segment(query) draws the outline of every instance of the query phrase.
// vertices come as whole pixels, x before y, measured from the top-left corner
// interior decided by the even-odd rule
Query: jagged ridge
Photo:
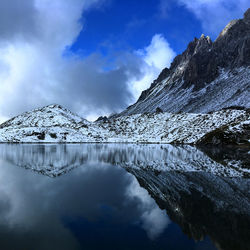
[[[250,44],[250,9],[248,9],[245,14],[243,19],[235,20],[231,21],[220,34],[213,43],[210,38],[203,35],[199,39],[195,38],[188,46],[182,54],[177,56],[172,63],[170,68],[165,68],[156,80],[152,83],[150,88],[142,92],[137,102],[119,115],[127,115],[146,112],[155,112],[156,108],[158,107],[167,112],[193,112],[197,113],[201,112],[205,113],[234,105],[250,107]]]

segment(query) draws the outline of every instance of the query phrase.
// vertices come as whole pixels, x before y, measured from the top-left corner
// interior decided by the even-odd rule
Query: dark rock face
[[[98,117],[98,119],[94,122],[104,122],[104,123],[108,122],[108,118],[105,116],[102,116]]]
[[[250,124],[241,124],[243,125],[239,125],[241,129],[237,131],[228,129],[228,126],[224,126],[213,131],[209,133],[204,136],[199,140],[198,145],[242,145],[246,145],[250,146],[249,140],[250,136]]]
[[[211,52],[212,46],[212,42],[210,38],[202,35],[200,39],[194,39],[194,41],[189,44],[188,49],[184,53],[188,53],[185,56],[185,60],[188,60],[189,62],[183,74],[184,83],[183,88],[187,87],[195,83],[195,89],[199,89],[203,87],[206,82],[211,82],[218,74],[216,65],[212,64],[213,56]],[[177,66],[178,68],[178,63]]]
[[[162,113],[163,112],[161,108],[157,107],[156,109],[156,113]]]
[[[201,138],[197,143],[197,145],[239,145],[243,146],[244,145],[249,147],[250,145],[249,139],[250,137],[250,125],[248,121],[246,121],[241,123],[222,126],[208,133]],[[247,109],[240,107],[235,106],[237,107],[232,106],[230,109],[243,110],[245,110],[249,120],[250,111]]]
[[[165,68],[158,77],[151,85],[149,89],[143,91],[137,102],[120,114],[125,115],[137,113],[150,112],[154,112],[156,105],[165,111],[172,112],[186,111],[187,112],[208,112],[217,109],[216,105],[210,104],[206,105],[207,100],[205,95],[197,99],[198,92],[205,89],[203,92],[208,92],[210,99],[214,97],[214,103],[221,102],[220,108],[235,105],[241,104],[248,107],[250,106],[249,99],[249,90],[244,94],[240,93],[250,88],[250,8],[245,12],[244,19],[234,20],[229,23],[213,43],[210,38],[203,35],[198,39],[196,38],[190,43],[187,48],[182,54],[177,56],[172,63],[170,68]],[[171,103],[174,95],[179,96],[190,89],[194,95],[190,94],[186,99],[186,103],[183,105],[176,103],[175,108]],[[220,89],[226,89],[226,86],[231,84],[230,89],[234,86],[235,91],[231,91],[227,96],[218,97],[216,93]],[[229,73],[227,82],[221,80],[220,77],[225,72]],[[166,87],[157,91],[152,92],[162,86],[162,81]],[[190,108],[189,104],[197,100],[198,103]],[[239,69],[245,68],[244,76]],[[215,81],[218,84],[210,84]],[[237,89],[240,92],[236,93]],[[245,96],[244,101],[242,96]]]

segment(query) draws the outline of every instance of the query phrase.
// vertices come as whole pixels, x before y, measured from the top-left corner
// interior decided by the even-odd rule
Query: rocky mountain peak
[[[203,84],[213,81],[218,76],[219,68],[231,67],[246,65],[250,65],[250,53],[249,49],[250,45],[250,24],[249,20],[250,16],[250,9],[248,9],[244,15],[244,19],[234,20],[229,23],[223,30],[213,44],[211,37],[202,34],[200,38],[196,38],[191,42],[189,44],[186,50],[180,55],[176,57],[171,65],[170,71],[173,75],[179,67],[183,69],[178,76],[180,78],[184,78],[185,83],[184,87],[187,87],[194,83],[195,89],[199,89],[205,85]]]
[[[249,24],[250,22],[250,7],[244,14],[244,22],[245,22]]]
[[[62,105],[56,104],[51,104],[44,107],[46,108],[53,109],[57,108],[58,109],[66,109],[61,106]]]
[[[203,33],[200,38],[197,41],[197,42],[193,55],[198,53],[202,53],[208,51],[212,46],[212,41],[210,37],[209,36],[205,36]]]
[[[233,20],[225,27],[213,43],[211,38],[202,34],[200,38],[196,38],[188,44],[187,49],[181,54],[176,56],[169,69],[165,68],[158,77],[151,85],[149,89],[143,91],[137,102],[129,107],[121,115],[153,111],[158,107],[164,111],[173,112],[187,111],[198,112],[202,110],[211,111],[221,102],[222,107],[242,105],[246,107],[250,107],[249,98],[249,91],[243,91],[250,88],[250,8],[245,13],[243,19]],[[213,95],[215,99],[213,104],[211,104],[212,99],[206,100],[206,96],[201,97],[202,93],[208,95],[207,90],[209,90],[210,99]],[[223,84],[218,85],[217,90],[213,90],[215,81],[219,82],[223,81]],[[225,92],[218,100],[218,93],[216,93],[219,90]],[[199,105],[198,100],[197,96],[199,96]],[[180,104],[177,100],[181,100]],[[225,79],[231,79],[226,81]]]
[[[0,125],[0,128],[15,127],[47,127],[58,126],[56,127],[69,126],[75,125],[89,124],[89,122],[88,121],[73,113],[69,110],[57,104],[53,104],[40,108],[35,109],[29,112],[26,112],[11,119]]]

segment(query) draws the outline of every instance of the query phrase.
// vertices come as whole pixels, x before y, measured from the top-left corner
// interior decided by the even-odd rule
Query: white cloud
[[[175,55],[175,53],[170,47],[168,43],[165,38],[161,35],[160,34],[156,34],[152,39],[151,44],[147,47],[141,52],[144,56],[144,59],[147,64],[154,67],[159,69],[163,69],[165,67],[169,67],[172,60]]]
[[[225,26],[229,22],[234,19],[242,18],[244,13],[249,7],[249,0],[240,0],[236,1],[234,0],[192,0],[194,1],[186,0],[178,0],[179,3],[184,6],[193,13],[194,13],[197,18],[201,21],[203,30],[207,34],[216,37],[219,33]]]
[[[80,31],[81,27],[77,20],[81,17],[82,7],[82,0],[72,0],[70,6],[67,1],[56,0],[54,1],[41,0],[33,1],[29,0],[29,12],[24,14],[21,13],[25,6],[18,4],[19,1],[13,0],[7,6],[10,16],[14,15],[13,11],[19,13],[19,23],[15,24],[16,20],[6,20],[6,27],[1,26],[1,30],[10,28],[9,33],[14,33],[16,36],[7,35],[0,40],[1,65],[5,66],[0,68],[0,98],[1,118],[13,115],[17,113],[41,104],[45,104],[49,97],[49,93],[50,85],[53,85],[53,76],[58,65],[63,63],[61,55],[66,46],[70,45]],[[0,9],[0,17],[2,11]],[[19,26],[23,23],[22,27]]]
[[[106,59],[97,54],[93,54],[83,59],[73,53],[64,55],[66,50],[77,38],[84,25],[80,20],[85,11],[90,8],[98,8],[109,0],[74,0],[70,1],[64,0],[27,0],[24,5],[18,4],[19,0],[11,0],[8,4],[0,2],[0,32],[5,35],[0,36],[0,121],[20,113],[37,107],[54,103],[62,104],[83,116],[93,119],[100,115],[107,115],[113,112],[118,112],[125,108],[139,96],[141,91],[148,87],[164,67],[168,66],[174,55],[166,40],[160,35],[154,35],[150,45],[142,50],[134,52],[123,52],[114,59],[109,71],[103,69],[109,67]],[[8,15],[4,14],[7,10]]]
[[[13,0],[7,3],[0,3],[0,32],[5,35],[0,37],[0,121],[24,111],[54,102],[60,103],[76,110],[80,108],[83,112],[90,109],[91,100],[86,100],[86,107],[83,107],[85,102],[84,97],[88,97],[93,93],[79,92],[79,90],[86,91],[98,91],[98,89],[87,85],[94,84],[98,78],[99,84],[106,81],[110,81],[111,75],[117,75],[117,70],[109,73],[111,74],[101,74],[100,69],[103,65],[103,60],[98,59],[94,60],[92,56],[86,60],[82,60],[75,55],[65,56],[63,55],[66,48],[74,42],[82,28],[82,24],[79,21],[83,12],[89,8],[99,7],[105,0],[75,0],[71,1],[63,0],[27,0],[24,5],[18,4],[19,0]],[[77,98],[73,100],[69,95],[79,94]],[[92,78],[89,72],[93,73]],[[104,110],[109,109],[104,107]]]
[[[166,39],[160,34],[156,34],[152,39],[150,45],[141,50],[135,52],[143,59],[144,63],[141,69],[143,73],[143,77],[138,80],[131,79],[132,83],[131,85],[134,93],[135,99],[137,99],[143,90],[147,89],[153,81],[157,78],[159,74],[165,67],[169,67],[172,61],[176,55],[172,48],[170,46]]]
[[[80,0],[67,1],[63,0],[36,0],[35,4],[37,12],[37,21],[40,32],[39,33],[39,38],[42,43],[41,46],[46,45],[46,50],[51,49],[56,50],[60,53],[66,46],[71,45],[79,33],[82,27],[79,21],[83,10],[84,1]]]

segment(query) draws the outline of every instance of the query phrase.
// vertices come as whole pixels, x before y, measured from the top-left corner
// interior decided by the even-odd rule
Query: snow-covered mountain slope
[[[101,133],[101,129],[98,127],[96,132],[95,129],[96,126],[92,123],[73,113],[67,109],[57,104],[53,104],[42,108],[36,109],[32,111],[24,113],[18,116],[13,118],[6,122],[0,125],[0,142],[73,142],[88,141],[89,139],[88,134],[91,132],[92,137],[98,141],[96,137]]]
[[[220,144],[227,143],[232,144],[243,143],[248,144],[250,139],[249,130],[249,125],[244,127],[242,124],[249,124],[250,114],[248,110],[238,110],[228,109],[206,114],[202,114],[182,113],[178,114],[164,113],[154,113],[140,114],[128,116],[124,116],[110,120],[108,123],[103,123],[99,124],[109,133],[105,134],[107,141],[118,142],[163,143],[190,144],[203,143]],[[235,128],[231,135],[232,140],[226,140],[227,136],[225,131],[230,128]],[[216,131],[220,131],[225,137],[224,141],[219,139],[215,140],[212,139],[218,135]],[[208,133],[212,133],[214,131],[215,132],[210,141],[205,137]],[[246,136],[232,138],[237,131]]]
[[[83,126],[87,126],[90,124],[88,121],[73,113],[69,110],[57,104],[53,104],[40,108],[36,109],[32,111],[24,113],[15,117],[0,125],[0,128],[6,128],[10,127],[14,128],[31,127],[62,127],[75,128],[79,128]]]
[[[52,105],[31,111],[18,116],[8,121],[0,126],[0,142],[46,142],[50,143],[59,142],[110,142],[147,143],[179,143],[194,144],[198,143],[215,144],[226,144],[249,143],[249,120],[250,115],[248,110],[227,109],[207,114],[200,114],[182,113],[178,114],[164,113],[156,113],[140,114],[120,117],[104,122],[89,122],[73,114],[68,110],[58,105]],[[234,136],[237,134],[243,136]]]
[[[159,106],[163,111],[172,113],[181,112],[207,113],[231,106],[239,106],[250,107],[250,9],[248,9],[243,19],[235,20],[229,23],[213,43],[209,37],[202,35],[199,39],[195,38],[188,46],[186,50],[175,58],[169,69],[165,68],[156,80],[152,83],[151,87],[143,92],[137,102],[118,115],[119,116],[148,112],[154,112]]]
[[[165,68],[148,90],[143,91],[138,101],[120,114],[108,119],[101,119],[96,123],[89,122],[59,105],[51,105],[22,114],[0,125],[0,142],[104,142],[153,143],[178,143],[201,144],[250,144],[250,124],[249,120],[250,96],[250,10],[249,8],[242,19],[232,21],[221,33],[214,43],[210,38],[202,35],[200,39],[194,39],[183,53],[175,58],[169,69]],[[231,106],[231,108],[221,110],[221,108]],[[239,108],[244,105],[244,109]]]

